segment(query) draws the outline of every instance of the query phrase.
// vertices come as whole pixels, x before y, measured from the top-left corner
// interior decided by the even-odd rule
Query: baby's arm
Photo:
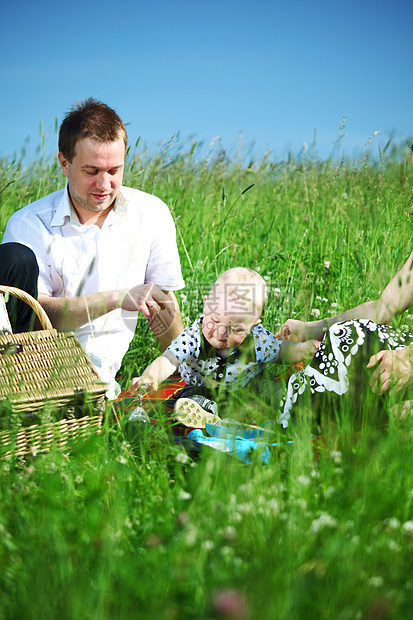
[[[152,388],[151,391],[156,391],[159,384],[165,380],[179,368],[179,361],[170,350],[166,350],[163,354],[154,360],[144,371],[140,377],[136,377],[131,380],[129,387],[129,392],[135,394],[142,385]]]
[[[297,342],[282,340],[281,346],[277,362],[283,364],[292,364],[300,362],[306,359],[311,359],[314,355],[321,342],[317,340],[309,340],[302,342]]]

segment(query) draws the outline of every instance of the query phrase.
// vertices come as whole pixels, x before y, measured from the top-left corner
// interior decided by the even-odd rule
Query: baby
[[[206,421],[214,423],[219,420],[216,403],[202,395],[207,387],[209,395],[222,386],[226,389],[245,386],[251,379],[263,371],[265,365],[272,362],[290,365],[313,357],[320,343],[316,340],[297,342],[280,340],[262,326],[260,319],[267,296],[265,280],[256,272],[247,268],[231,268],[221,275],[204,298],[203,316],[182,332],[163,353],[146,368],[140,377],[133,378],[128,389],[133,395],[142,386],[155,391],[161,383],[178,370],[186,386],[176,397],[175,408],[175,418],[185,424],[204,427]]]

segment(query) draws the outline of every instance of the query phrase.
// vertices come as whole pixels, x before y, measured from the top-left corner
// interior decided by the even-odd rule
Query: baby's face
[[[213,288],[209,296],[204,297],[204,309],[202,327],[203,334],[210,345],[219,350],[226,349],[233,349],[240,345],[251,331],[255,325],[259,324],[259,314],[251,303],[241,299],[233,300],[227,295],[223,284]]]

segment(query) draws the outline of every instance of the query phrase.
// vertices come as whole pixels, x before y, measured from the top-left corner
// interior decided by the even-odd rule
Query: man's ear
[[[205,305],[207,298],[208,300],[208,295],[204,295],[203,298],[203,302]]]
[[[58,155],[58,159],[62,169],[64,175],[67,177],[69,176],[68,165],[69,162],[68,161],[65,157],[62,152],[59,152]]]

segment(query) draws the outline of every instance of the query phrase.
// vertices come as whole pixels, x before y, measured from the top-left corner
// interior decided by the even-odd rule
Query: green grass
[[[136,454],[126,442],[122,424],[107,425],[100,436],[24,461],[13,458],[0,462],[0,618],[146,619],[247,618],[258,620],[317,618],[325,619],[410,618],[413,599],[413,476],[412,421],[390,420],[379,430],[372,420],[373,400],[354,404],[336,417],[332,411],[323,411],[325,443],[316,449],[310,436],[311,422],[300,418],[279,438],[284,445],[272,453],[271,463],[263,465],[258,457],[248,466],[224,454],[206,452],[195,462],[161,436]],[[234,265],[257,268],[268,283],[269,297],[262,322],[270,329],[288,317],[311,318],[313,309],[325,317],[377,296],[411,251],[413,170],[406,149],[391,145],[376,160],[362,152],[355,160],[320,160],[311,150],[280,162],[270,155],[259,158],[229,157],[220,143],[205,156],[198,145],[182,143],[177,137],[153,153],[131,149],[124,183],[158,195],[169,205],[175,220],[186,288],[179,297],[185,324],[200,314],[203,295],[219,273]],[[0,235],[11,212],[65,184],[56,164],[39,154],[38,161],[26,169],[18,159],[0,161]],[[143,369],[159,352],[143,319],[122,365],[120,380],[126,388],[129,377]],[[257,401],[251,404],[244,393],[227,405],[224,415],[259,423],[274,414]],[[231,616],[217,600],[221,592],[228,605],[238,606]],[[400,323],[412,322],[406,315]]]

